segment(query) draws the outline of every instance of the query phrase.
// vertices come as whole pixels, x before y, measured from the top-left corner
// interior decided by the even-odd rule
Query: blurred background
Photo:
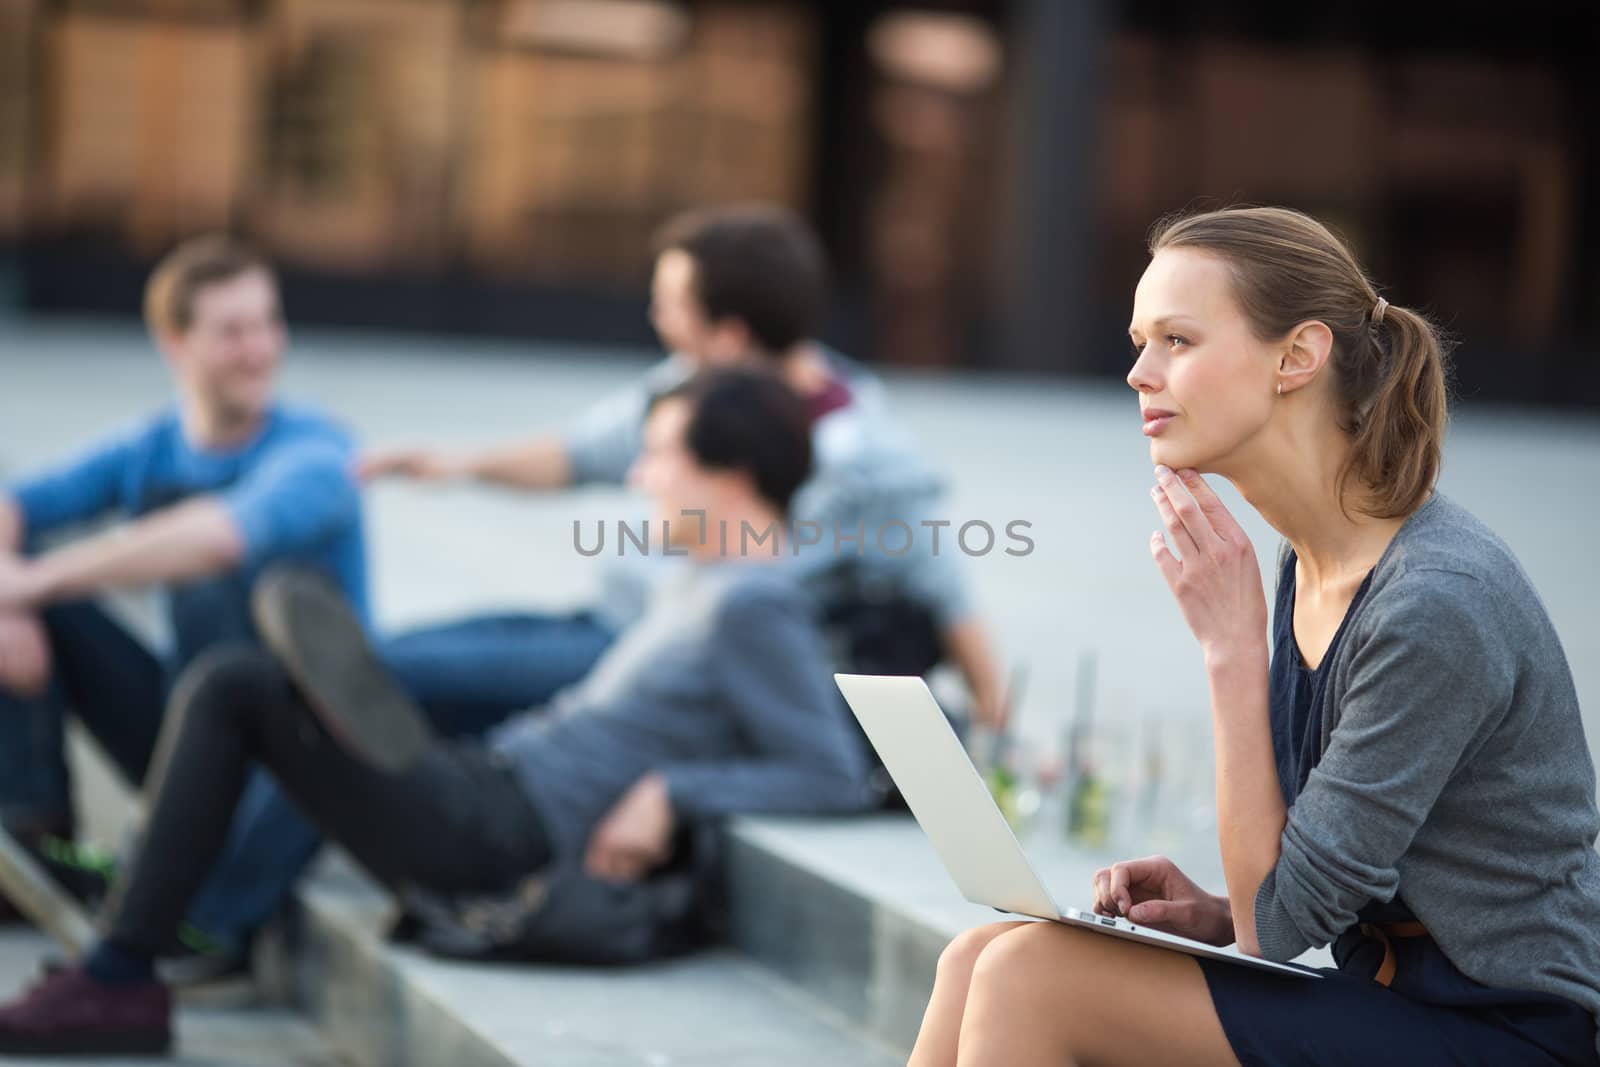
[[[1600,406],[1600,370],[1583,342],[1600,301],[1600,188],[1600,88],[1593,76],[1600,20],[1593,4],[1530,0],[1515,7],[1458,5],[1442,20],[1428,4],[1016,0],[790,2],[771,0],[0,0],[0,305],[27,312],[134,311],[146,268],[160,252],[190,233],[226,227],[251,236],[282,264],[293,322],[624,344],[652,343],[643,310],[653,226],[683,207],[756,197],[795,206],[821,229],[839,284],[825,337],[852,354],[881,363],[1090,375],[1123,373],[1125,310],[1150,222],[1169,210],[1242,201],[1285,203],[1312,211],[1348,236],[1394,301],[1430,310],[1465,341],[1457,357],[1461,395],[1502,401]]]
[[[247,236],[278,264],[294,341],[286,392],[339,414],[367,444],[483,445],[558,426],[661,356],[646,315],[653,229],[684,208],[760,198],[794,207],[821,232],[836,278],[822,338],[883,374],[894,411],[951,477],[950,519],[1030,522],[1034,554],[970,559],[972,580],[1016,689],[1009,806],[1054,885],[1085,885],[1084,867],[1155,848],[1175,853],[1201,881],[1217,884],[1207,686],[1194,643],[1148,555],[1150,462],[1128,387],[1126,322],[1150,224],[1167,212],[1249,201],[1307,209],[1348,237],[1391,301],[1430,312],[1456,338],[1456,411],[1441,486],[1508,540],[1546,601],[1571,663],[1593,753],[1600,759],[1600,499],[1591,487],[1600,446],[1600,110],[1600,4],[1546,0],[1492,6],[1346,2],[1095,0],[0,0],[0,477],[35,467],[170,397],[170,387],[136,317],[148,268],[182,237],[222,228]],[[477,611],[575,608],[593,599],[596,569],[572,564],[572,526],[619,515],[617,495],[599,491],[536,498],[385,482],[367,494],[378,620],[393,629]],[[1223,485],[1271,580],[1276,534]],[[970,923],[936,867],[923,866],[927,912]]]

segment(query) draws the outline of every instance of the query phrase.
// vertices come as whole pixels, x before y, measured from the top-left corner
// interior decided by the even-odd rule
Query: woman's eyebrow
[[[1150,333],[1158,333],[1164,327],[1170,324],[1173,320],[1174,316],[1163,316],[1155,319],[1148,324]],[[1130,324],[1128,331],[1131,335],[1139,331],[1137,324]]]

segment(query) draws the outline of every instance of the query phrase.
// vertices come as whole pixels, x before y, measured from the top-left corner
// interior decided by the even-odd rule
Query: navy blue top
[[[1279,580],[1274,615],[1269,697],[1274,754],[1285,803],[1291,807],[1321,756],[1324,693],[1330,666],[1351,617],[1369,589],[1371,574],[1364,580],[1316,670],[1306,666],[1294,636],[1293,621],[1296,586],[1296,556],[1289,551]],[[1538,993],[1492,988],[1478,983],[1458,970],[1430,937],[1393,938],[1397,972],[1389,988],[1409,998],[1436,1005],[1499,1012],[1514,1008],[1540,1007],[1538,1012],[1512,1012],[1501,1016],[1501,1023],[1541,1048],[1560,1047],[1574,1031],[1572,1016],[1577,1016],[1576,1033],[1593,1027],[1584,1009],[1568,1001]],[[1358,914],[1358,923],[1335,941],[1331,950],[1341,971],[1370,979],[1383,960],[1383,944],[1360,933],[1358,925],[1416,921],[1400,894],[1390,901],[1370,901]]]

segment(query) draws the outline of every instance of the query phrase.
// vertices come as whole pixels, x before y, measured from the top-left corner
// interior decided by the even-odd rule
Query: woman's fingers
[[[1179,874],[1174,864],[1164,856],[1157,855],[1117,862],[1110,867],[1099,869],[1093,877],[1096,910],[1107,914],[1125,914],[1134,906],[1134,897],[1154,897],[1159,899],[1167,895],[1172,875]]]
[[[1138,903],[1132,910],[1128,918],[1138,924],[1219,946],[1231,943],[1234,938],[1230,917],[1224,911],[1219,913],[1214,902],[1202,899],[1157,899]]]
[[[1126,870],[1131,885],[1138,887],[1152,887],[1155,892],[1162,892],[1170,874],[1178,870],[1170,859],[1162,855],[1152,855],[1145,857],[1122,861],[1118,864]]]
[[[1151,489],[1152,500],[1179,556],[1184,560],[1193,560],[1198,557],[1199,550],[1194,538],[1178,514],[1165,488],[1159,484]]]
[[[1192,902],[1165,900],[1150,900],[1139,903],[1132,908],[1128,917],[1136,923],[1166,929],[1172,932],[1182,932],[1192,926],[1194,906]]]
[[[1203,552],[1221,540],[1207,515],[1182,479],[1165,467],[1157,467],[1157,504],[1170,530],[1173,521],[1179,523],[1192,542]],[[1180,554],[1186,555],[1184,542],[1177,541]],[[1172,517],[1168,517],[1167,509],[1171,509]]]
[[[1117,865],[1107,868],[1103,868],[1096,872],[1093,880],[1095,899],[1094,910],[1100,914],[1113,915],[1122,914],[1116,894],[1115,881]]]
[[[1094,899],[1093,907],[1095,912],[1102,914],[1113,914],[1109,893],[1109,886],[1110,872],[1109,868],[1102,868],[1096,872],[1092,880]]]
[[[1176,584],[1181,575],[1181,564],[1168,547],[1161,533],[1157,531],[1152,533],[1150,547],[1154,561],[1170,588],[1176,589]]]
[[[1170,910],[1169,905],[1173,902],[1160,900],[1153,900],[1140,903],[1133,908],[1129,917],[1137,922],[1153,925],[1168,920]]]
[[[1219,536],[1227,540],[1246,537],[1242,529],[1220,499],[1200,474],[1191,468],[1178,472],[1179,481],[1187,488],[1211,527]]]
[[[1112,866],[1110,876],[1110,883],[1108,895],[1115,914],[1126,916],[1133,905],[1131,886],[1134,881],[1129,864],[1119,863]]]

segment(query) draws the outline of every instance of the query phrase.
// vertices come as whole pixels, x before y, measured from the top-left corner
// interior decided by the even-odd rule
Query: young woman
[[[1220,842],[1228,895],[1208,895],[1160,856],[1117,864],[1094,877],[1097,910],[1278,961],[1331,942],[1339,968],[1314,981],[1287,979],[1043,923],[1005,923],[965,932],[945,951],[911,1064],[1437,1064],[1600,1064],[1600,863],[1594,775],[1567,662],[1540,600],[1510,550],[1467,512],[1434,491],[1446,418],[1446,372],[1439,338],[1425,319],[1380,297],[1346,247],[1311,217],[1287,210],[1250,207],[1188,216],[1158,227],[1134,303],[1130,384],[1138,393],[1157,478],[1151,494],[1165,529],[1149,546],[1203,652],[1212,700]],[[1271,630],[1257,560],[1248,539],[1199,473],[1223,476],[1284,536]]]

